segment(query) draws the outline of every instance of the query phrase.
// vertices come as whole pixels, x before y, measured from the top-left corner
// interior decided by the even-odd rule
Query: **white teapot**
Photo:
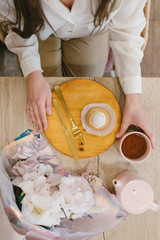
[[[138,176],[136,172],[130,171],[125,171],[120,174],[113,180],[113,184],[116,192],[116,195],[120,202],[124,210],[125,210],[129,213],[136,214],[140,214],[150,209],[154,211],[156,211],[160,208],[160,204],[156,201],[154,199],[154,194],[151,186],[145,181]]]

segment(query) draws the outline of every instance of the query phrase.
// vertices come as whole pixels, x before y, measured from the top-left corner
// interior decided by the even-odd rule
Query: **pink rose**
[[[36,172],[38,171],[39,165],[40,165],[38,161],[34,159],[28,159],[24,161],[20,161],[15,164],[12,169],[12,173],[16,175],[17,176],[22,176],[27,173]]]
[[[22,159],[26,159],[33,156],[33,155],[37,154],[37,151],[35,147],[33,146],[32,142],[30,143],[21,143],[16,145],[12,147],[10,145],[7,147],[6,148],[6,152],[8,159],[11,159],[17,161],[15,160]]]

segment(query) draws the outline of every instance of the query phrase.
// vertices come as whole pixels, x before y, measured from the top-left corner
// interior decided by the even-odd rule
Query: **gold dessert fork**
[[[55,86],[54,89],[60,100],[69,118],[71,125],[71,127],[72,133],[75,139],[80,146],[80,149],[83,150],[84,141],[83,136],[79,128],[74,122],[72,118],[68,108],[67,106],[61,90],[59,86]]]

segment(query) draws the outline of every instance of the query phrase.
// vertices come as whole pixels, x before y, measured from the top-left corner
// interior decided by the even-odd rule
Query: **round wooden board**
[[[63,84],[60,86],[68,107],[71,113],[72,117],[75,122],[79,127],[84,137],[85,144],[84,146],[84,150],[80,151],[77,146],[79,158],[87,158],[95,156],[105,151],[113,144],[116,139],[116,135],[119,130],[121,122],[121,113],[119,105],[115,97],[110,90],[109,90],[104,86],[95,81],[83,79],[79,79],[77,80],[73,80]],[[101,137],[89,134],[83,127],[81,123],[81,112],[83,108],[87,105],[92,103],[105,103],[111,106],[116,113],[117,121],[114,129],[109,135]],[[52,115],[47,116],[48,120],[48,127],[45,133],[47,138],[52,145],[59,151],[64,154],[73,157],[69,147],[60,121],[56,113],[54,108],[52,106]],[[65,121],[67,128],[72,136],[71,129],[71,125],[68,118],[66,113],[55,92],[53,90],[52,97],[57,99]]]

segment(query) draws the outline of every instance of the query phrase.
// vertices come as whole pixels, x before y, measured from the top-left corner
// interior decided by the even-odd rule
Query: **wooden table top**
[[[155,134],[157,148],[144,163],[136,164],[131,164],[123,159],[120,155],[117,149],[117,141],[105,152],[95,157],[84,159],[80,159],[79,166],[76,165],[73,158],[66,156],[55,150],[58,157],[66,168],[75,172],[80,173],[86,170],[99,176],[103,180],[103,184],[107,187],[109,191],[114,192],[112,181],[118,174],[125,170],[133,170],[137,172],[139,176],[148,182],[153,188],[155,195],[155,199],[160,200],[160,152],[159,148],[160,140],[160,112],[159,108],[160,104],[160,78],[143,78],[143,93],[141,96],[141,100],[145,110],[152,125],[153,130]],[[1,148],[31,126],[27,118],[25,109],[26,103],[26,82],[23,78],[15,77],[0,77],[0,146]],[[129,218],[114,228],[94,238],[94,240],[103,240],[107,239],[116,240],[160,240],[160,232],[159,228],[160,224],[160,211],[154,212],[149,210],[141,215],[129,215]],[[118,81],[116,78],[87,78],[96,81],[106,86],[110,90],[111,90],[116,97],[120,105],[121,109],[123,109],[124,103],[124,96]],[[55,77],[51,78],[47,78],[52,91],[54,86],[77,78],[58,78]]]

